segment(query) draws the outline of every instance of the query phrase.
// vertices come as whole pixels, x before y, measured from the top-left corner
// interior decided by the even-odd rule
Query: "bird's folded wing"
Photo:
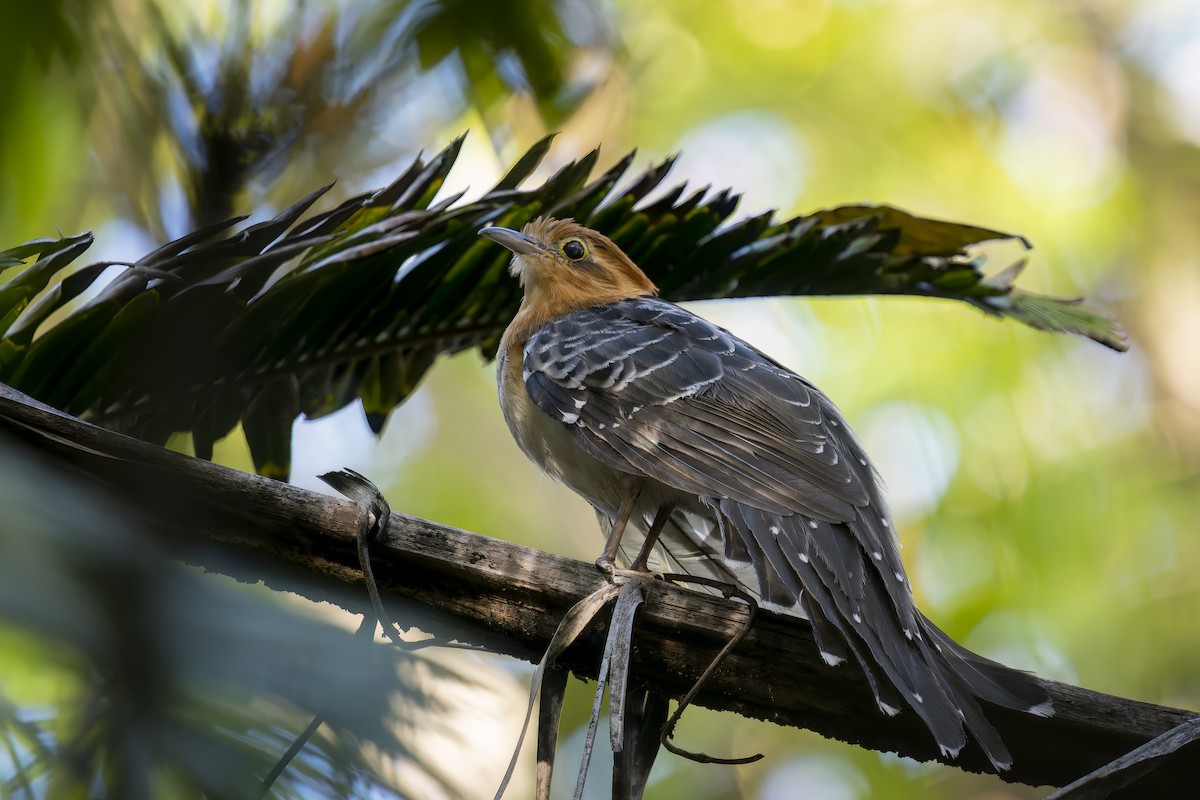
[[[830,402],[817,389],[724,330],[676,306],[649,297],[576,311],[536,331],[524,351],[525,386],[536,405],[571,428],[581,445],[599,459],[622,471],[649,476],[673,487],[703,496],[726,497],[762,510],[782,514],[798,513],[825,522],[853,522],[857,509],[880,501],[872,467]]]

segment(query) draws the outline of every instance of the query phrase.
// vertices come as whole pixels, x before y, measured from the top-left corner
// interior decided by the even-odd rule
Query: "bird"
[[[955,758],[972,736],[998,772],[1011,768],[1011,754],[978,701],[1043,716],[1054,713],[1044,688],[1032,674],[1003,666],[963,648],[918,611],[900,556],[900,545],[876,469],[839,410],[815,385],[728,331],[659,296],[655,283],[609,238],[572,220],[543,216],[518,230],[488,225],[478,233],[511,251],[510,273],[520,281],[524,297],[497,350],[497,385],[503,417],[521,450],[537,467],[590,502],[609,531],[598,565],[611,573],[617,560],[645,570],[651,551],[674,570],[723,580],[745,589],[769,607],[809,619],[821,658],[832,667],[854,658],[863,672],[881,712],[894,717],[906,704],[924,721],[944,758]]]

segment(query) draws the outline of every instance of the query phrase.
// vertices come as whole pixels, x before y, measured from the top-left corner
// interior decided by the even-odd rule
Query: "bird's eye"
[[[562,244],[562,252],[569,260],[576,261],[583,259],[587,252],[587,248],[581,240],[577,239],[571,239]]]

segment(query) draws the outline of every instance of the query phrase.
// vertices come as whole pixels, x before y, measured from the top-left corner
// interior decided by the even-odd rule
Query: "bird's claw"
[[[651,570],[645,566],[628,568],[618,568],[612,559],[601,557],[595,561],[595,566],[612,580],[618,579],[647,578],[658,580],[662,580],[664,575],[661,571]]]

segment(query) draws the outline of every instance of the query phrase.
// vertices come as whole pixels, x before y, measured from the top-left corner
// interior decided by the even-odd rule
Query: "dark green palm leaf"
[[[517,228],[540,214],[571,217],[609,233],[674,301],[776,295],[902,294],[962,300],[994,316],[1009,316],[1037,328],[1083,334],[1114,349],[1124,349],[1123,336],[1111,320],[1073,301],[1029,295],[1011,286],[1017,267],[988,280],[972,248],[983,241],[1020,238],[988,229],[916,217],[890,207],[849,206],[780,221],[768,214],[731,222],[737,195],[664,187],[671,159],[616,189],[632,162],[632,154],[589,183],[598,153],[566,165],[538,187],[519,189],[548,151],[549,138],[538,143],[492,191],[476,201],[456,206],[457,197],[433,203],[459,153],[461,138],[427,162],[418,159],[394,184],[310,217],[304,216],[325,190],[315,192],[271,220],[216,240],[235,220],[184,237],[142,259],[70,315],[31,340],[32,329],[45,321],[47,304],[29,299],[90,243],[90,237],[32,243],[0,254],[10,264],[39,254],[38,261],[0,289],[0,313],[10,322],[0,343],[0,379],[53,405],[151,441],[162,442],[174,431],[192,432],[197,454],[208,456],[213,442],[241,422],[259,470],[281,478],[288,472],[291,426],[297,414],[320,417],[360,398],[372,429],[380,430],[390,410],[406,398],[438,355],[479,345],[489,355],[519,302],[519,287],[506,274],[508,254],[475,235],[487,223]],[[100,270],[87,266],[50,287],[56,308],[98,277]]]

